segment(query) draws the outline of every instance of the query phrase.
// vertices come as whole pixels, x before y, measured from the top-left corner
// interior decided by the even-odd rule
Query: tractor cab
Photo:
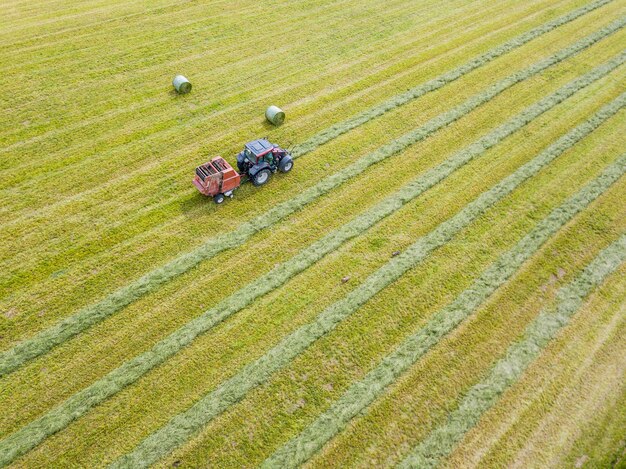
[[[270,175],[278,170],[285,173],[290,171],[293,166],[293,161],[291,156],[288,151],[278,146],[271,143],[266,139],[258,139],[244,144],[244,150],[237,155],[237,166],[241,174],[246,174],[253,184],[259,186],[265,184],[269,179]]]

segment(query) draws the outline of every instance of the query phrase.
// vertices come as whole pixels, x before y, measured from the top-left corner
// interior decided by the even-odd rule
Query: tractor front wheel
[[[282,173],[286,173],[290,171],[293,167],[293,162],[292,158],[291,158],[287,156],[283,157],[279,163],[279,169]]]
[[[264,169],[255,174],[255,175],[252,181],[255,186],[259,186],[264,185],[268,181],[271,174],[270,170],[268,169]]]
[[[220,204],[224,202],[225,198],[224,194],[221,194],[221,193],[214,196],[213,199],[216,204]]]

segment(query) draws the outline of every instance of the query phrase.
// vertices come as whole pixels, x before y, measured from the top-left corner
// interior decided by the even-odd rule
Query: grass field
[[[436,1],[293,0],[289,1],[113,1],[17,0],[0,4],[1,83],[0,148],[0,467],[390,467],[611,467],[625,464],[626,355],[626,0]],[[295,170],[258,189],[247,183],[219,207],[191,185],[194,167],[219,153],[232,163],[243,143],[262,136],[294,148]],[[275,128],[263,120],[264,109],[274,103],[287,112],[286,124]],[[190,95],[176,95],[170,82],[179,72],[194,83]]]

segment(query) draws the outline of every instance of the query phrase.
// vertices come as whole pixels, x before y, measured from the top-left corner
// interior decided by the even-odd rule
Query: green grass
[[[506,356],[496,363],[488,376],[469,390],[457,409],[450,415],[447,422],[434,430],[403,460],[399,467],[435,467],[441,458],[446,456],[451,452],[455,445],[472,426],[476,424],[484,412],[495,404],[500,395],[509,387],[515,384],[525,370],[547,345],[570,320],[583,304],[585,297],[619,267],[626,259],[626,234],[605,249],[584,270],[581,275],[559,290],[557,294],[557,303],[554,310],[542,311],[526,330],[523,339],[511,346],[506,352]]]
[[[363,283],[341,300],[325,309],[315,320],[292,333],[259,359],[246,367],[184,413],[177,415],[165,426],[142,442],[140,446],[120,461],[120,466],[129,467],[153,463],[183,442],[229,406],[241,399],[250,390],[266,381],[269,376],[284,366],[319,338],[328,333],[376,294],[396,280],[436,249],[452,239],[456,234],[502,198],[506,196],[527,178],[531,177],[595,128],[598,124],[589,123],[574,130],[494,187],[466,206],[463,210],[411,245],[402,253],[365,279]],[[623,168],[619,164],[614,171],[617,178],[623,173]],[[617,110],[624,104],[617,102]]]
[[[239,467],[260,464],[298,436],[308,449],[288,462],[340,467],[396,465],[440,427],[542,311],[553,307],[558,286],[574,280],[604,247],[625,233],[621,171],[602,179],[607,168],[620,168],[624,144],[623,71],[626,7],[623,1],[447,2],[393,0],[384,6],[360,0],[184,3],[162,0],[147,7],[120,0],[82,2],[21,0],[0,7],[1,84],[12,92],[3,96],[0,137],[0,466],[97,467],[109,464]],[[619,291],[599,286],[608,308],[585,306],[598,320],[585,336],[578,315],[497,400],[476,414],[435,453],[452,466],[479,461],[486,465],[556,465],[619,460],[619,418],[612,418],[623,394],[617,314]],[[296,170],[261,189],[244,186],[233,200],[217,208],[190,185],[191,168],[218,152],[231,161],[241,142],[263,134],[281,143],[296,142]],[[362,400],[354,400],[354,390],[416,333],[429,330],[451,303],[465,313],[413,356],[402,355],[401,366]],[[517,246],[529,247],[485,291],[480,279]],[[263,110],[274,103],[287,111],[287,123],[276,129],[263,122]],[[169,86],[175,73],[187,75],[195,85],[191,94],[178,97]],[[352,409],[330,427],[319,424],[343,401]],[[551,375],[545,363],[559,363],[559,372]],[[591,397],[583,408],[575,405],[585,393]]]
[[[327,442],[344,428],[350,420],[360,413],[372,402],[383,393],[384,389],[391,384],[429,349],[470,315],[530,257],[540,248],[545,241],[600,195],[626,171],[626,154],[622,158],[624,164],[611,168],[543,220],[511,250],[500,256],[469,288],[465,290],[451,303],[434,315],[427,325],[402,343],[393,353],[389,355],[361,381],[353,385],[330,409],[320,416],[299,435],[265,461],[264,465],[268,467],[297,467],[305,462]]]
[[[623,27],[626,17],[618,21],[549,58],[542,61],[523,71],[509,77],[450,111],[429,121],[424,125],[366,156],[303,192],[298,196],[273,208],[268,212],[240,226],[237,230],[208,241],[199,248],[180,257],[123,288],[104,300],[75,314],[60,323],[17,345],[7,353],[0,354],[0,376],[13,371],[27,361],[49,350],[126,306],[140,297],[196,266],[200,262],[214,257],[217,253],[240,246],[256,232],[271,226],[321,196],[335,189],[349,179],[357,176],[373,165],[400,152],[475,109],[515,84],[524,80],[586,48]],[[313,150],[318,146],[386,112],[438,88],[502,54],[576,17],[588,8],[557,21],[552,22],[492,51],[486,55],[432,82],[417,88],[338,126],[334,127],[307,141],[293,156],[298,157]]]

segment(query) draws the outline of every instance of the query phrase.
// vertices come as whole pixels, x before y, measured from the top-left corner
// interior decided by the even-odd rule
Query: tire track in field
[[[389,261],[369,276],[357,287],[340,300],[327,307],[316,319],[292,332],[257,360],[243,367],[240,371],[203,397],[187,410],[173,417],[169,422],[146,438],[132,451],[114,462],[110,467],[120,468],[133,467],[145,467],[156,462],[189,439],[213,419],[244,398],[248,392],[267,382],[273,374],[286,366],[317,340],[329,333],[379,292],[397,280],[427,257],[431,253],[448,242],[458,233],[563,153],[585,137],[626,104],[626,93],[603,110],[559,139],[513,173],[469,203],[465,208],[411,245],[403,253]],[[626,52],[619,56],[626,60]]]
[[[100,380],[81,391],[45,415],[15,433],[12,440],[23,449],[33,443],[42,441],[51,434],[61,430],[73,420],[134,382],[188,345],[197,337],[247,306],[260,297],[283,285],[289,280],[338,248],[347,241],[359,235],[456,171],[541,115],[608,73],[617,65],[600,66],[594,71],[569,83],[559,90],[530,106],[524,111],[418,178],[355,219],[320,239],[294,257],[253,282],[255,288],[244,287],[155,345],[153,349],[123,364]],[[616,101],[602,109],[587,128],[594,129],[624,106],[626,102],[626,93],[621,101]],[[0,450],[6,445],[2,440]]]
[[[576,194],[568,199],[542,220],[510,250],[504,253],[495,261],[465,290],[446,306],[435,313],[426,325],[403,341],[393,352],[382,359],[379,364],[360,381],[354,384],[336,401],[299,434],[279,449],[263,463],[262,467],[297,467],[306,462],[327,443],[345,428],[351,420],[362,412],[378,398],[429,350],[454,330],[488,300],[494,292],[509,280],[551,237],[601,195],[626,172],[626,153],[595,179]]]
[[[303,191],[295,197],[277,205],[266,212],[239,226],[236,230],[210,239],[194,250],[180,256],[161,267],[152,271],[128,285],[117,290],[98,303],[84,308],[73,315],[21,342],[0,354],[0,377],[13,371],[28,361],[46,352],[111,315],[169,281],[188,271],[203,261],[211,258],[221,252],[241,245],[257,232],[275,224],[320,197],[367,170],[371,166],[397,154],[471,112],[516,84],[585,49],[622,28],[626,21],[626,15],[609,25],[551,56],[490,86],[487,90],[473,96],[451,110],[431,119],[423,125],[373,152],[368,154],[341,170],[323,179],[315,185]],[[600,78],[621,64],[626,56],[626,51],[594,71]],[[321,134],[316,142],[318,146],[329,140],[331,135],[346,133],[352,124],[348,123],[345,127],[339,127],[331,132]],[[429,82],[423,87],[422,95],[431,90],[435,85]],[[395,107],[410,97],[405,94],[396,101]],[[442,80],[437,86],[441,87],[446,83]],[[303,154],[300,149],[299,156]]]
[[[424,468],[437,466],[443,458],[447,457],[467,432],[477,424],[483,414],[495,405],[501,395],[518,381],[528,367],[582,306],[586,297],[626,260],[626,234],[624,234],[601,252],[583,271],[579,276],[558,291],[556,308],[549,310],[544,310],[526,329],[523,339],[510,346],[504,357],[497,362],[487,377],[472,387],[460,402],[458,408],[450,414],[446,422],[435,429],[418,445],[410,453],[398,467],[405,468],[419,467]]]

